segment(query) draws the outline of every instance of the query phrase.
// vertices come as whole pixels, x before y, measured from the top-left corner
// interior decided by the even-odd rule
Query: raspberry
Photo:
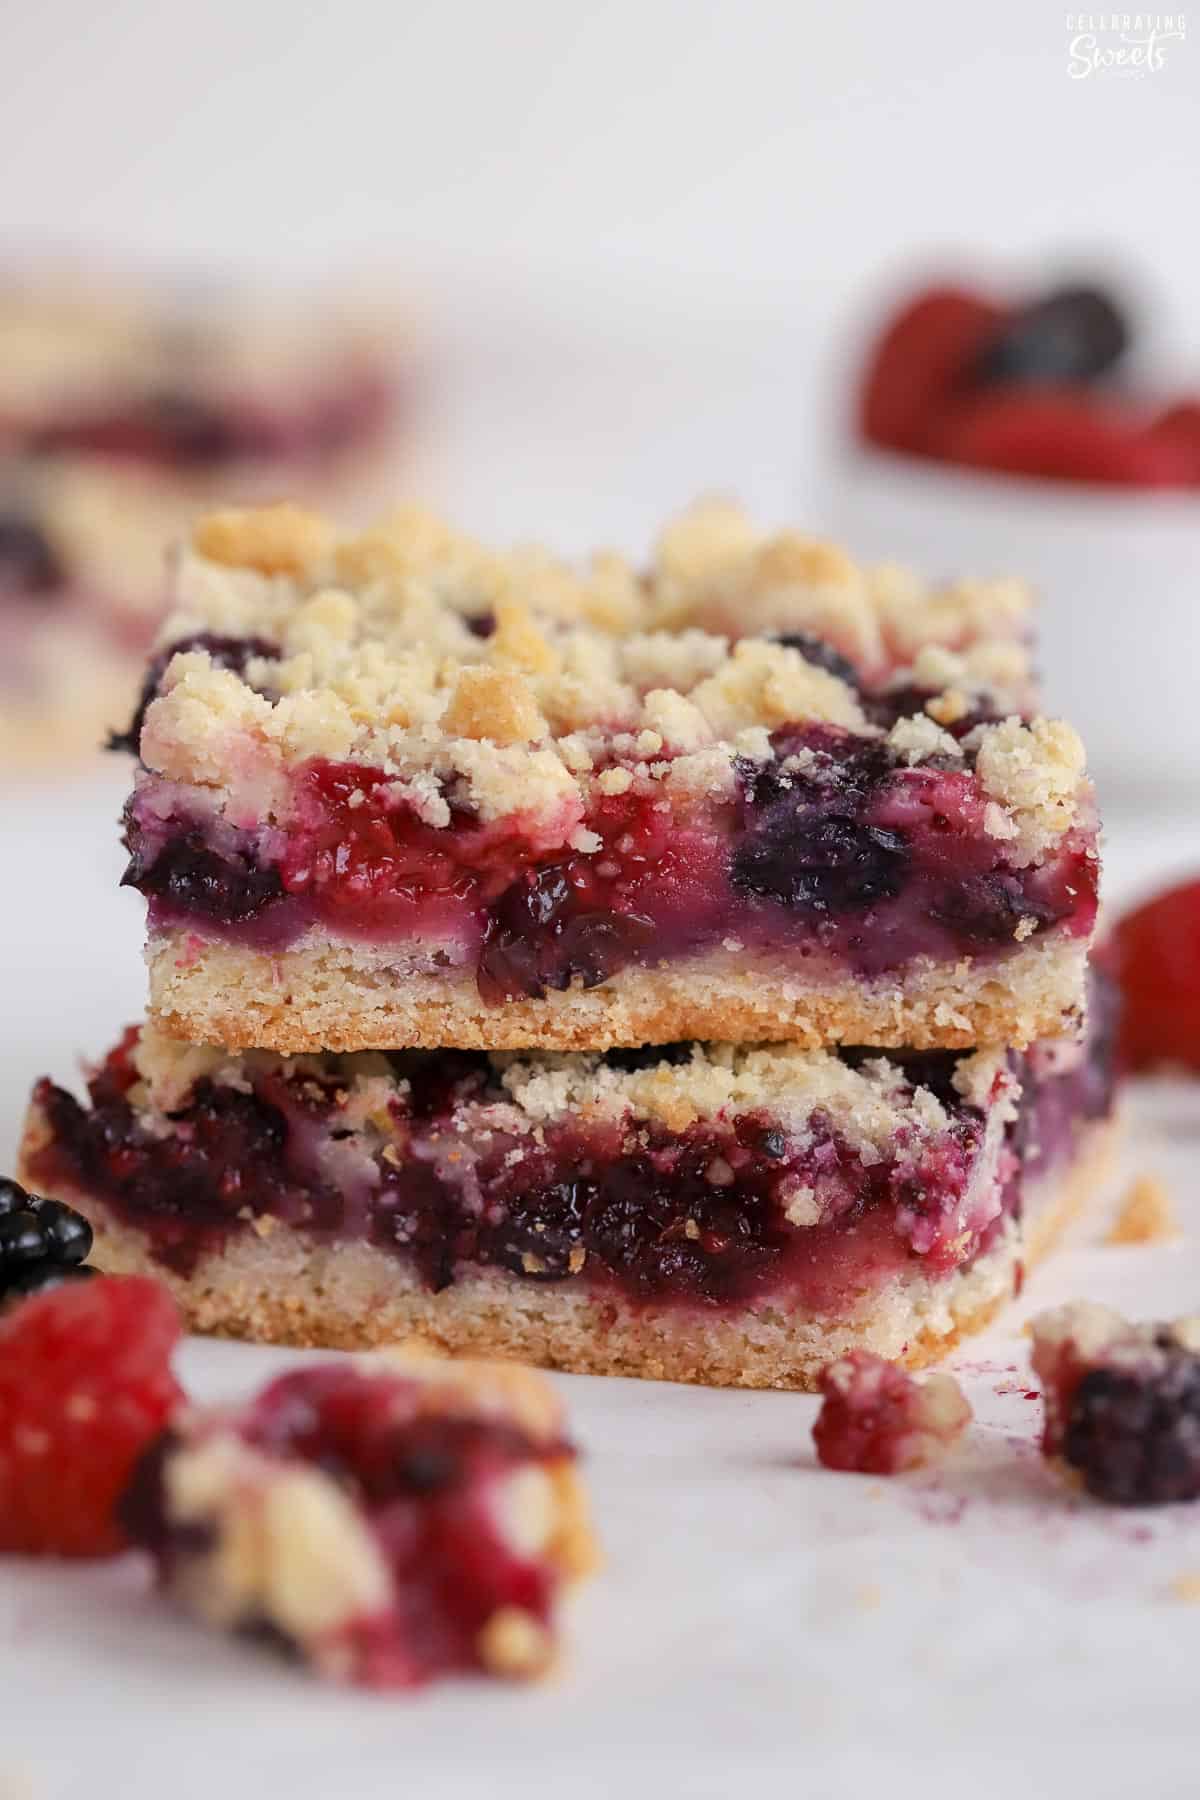
[[[888,1475],[934,1462],[957,1440],[972,1417],[970,1406],[952,1376],[935,1373],[919,1383],[900,1368],[871,1353],[855,1349],[822,1370],[819,1388],[825,1399],[813,1430],[819,1461],[830,1469]]]
[[[946,409],[971,382],[974,359],[1004,316],[1000,308],[959,288],[935,287],[918,296],[891,319],[868,362],[859,403],[859,427],[863,437],[887,447],[919,453],[930,453],[932,430]]]
[[[1200,485],[1200,400],[1194,399],[1175,403],[1154,419],[1148,429],[1148,435],[1155,440],[1170,444],[1187,463],[1193,485]]]
[[[938,441],[938,452],[952,462],[1010,473],[1121,486],[1164,487],[1187,485],[1190,467],[1188,457],[1173,441],[1158,437],[1110,405],[1083,393],[1063,388],[995,392],[970,403],[947,421]]]
[[[1165,891],[1124,917],[1116,927],[1115,942],[1123,1000],[1120,1043],[1127,1064],[1132,1070],[1173,1063],[1200,1072],[1200,878]]]
[[[0,1550],[83,1557],[114,1554],[126,1546],[113,1511],[136,1459],[164,1425],[182,1395],[170,1369],[170,1353],[181,1332],[177,1310],[165,1288],[142,1277],[100,1277],[86,1284],[65,1286],[27,1300],[0,1317]]]

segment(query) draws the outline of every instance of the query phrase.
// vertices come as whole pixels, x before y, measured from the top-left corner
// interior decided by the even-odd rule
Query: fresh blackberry
[[[29,1193],[11,1178],[0,1178],[0,1303],[68,1282],[86,1279],[98,1271],[85,1263],[93,1242],[93,1232],[87,1220],[64,1203]]]
[[[1020,384],[1088,382],[1109,372],[1125,353],[1130,340],[1129,324],[1119,305],[1101,290],[1084,286],[1060,288],[1009,315],[989,337],[976,355],[971,374],[979,383]]]
[[[1085,1373],[1074,1390],[1067,1413],[1062,1448],[1063,1460],[1078,1470],[1089,1493],[1105,1502],[1122,1505],[1153,1505],[1200,1499],[1200,1356],[1162,1335],[1146,1355],[1123,1366],[1098,1366]]]

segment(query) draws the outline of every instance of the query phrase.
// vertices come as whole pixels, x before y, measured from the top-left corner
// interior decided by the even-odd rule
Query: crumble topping
[[[771,730],[791,723],[823,723],[872,737],[857,688],[794,646],[746,634],[765,629],[762,594],[782,611],[778,624],[848,642],[864,668],[879,663],[884,638],[902,644],[906,667],[894,679],[936,684],[923,715],[900,721],[888,741],[900,763],[963,755],[946,730],[980,693],[1014,697],[1028,679],[1025,651],[1017,641],[975,641],[976,632],[1010,631],[1021,612],[1012,584],[965,584],[929,592],[894,573],[871,579],[831,547],[787,533],[766,539],[733,507],[698,508],[668,529],[644,579],[610,555],[575,571],[539,552],[492,553],[411,507],[359,537],[341,538],[318,516],[286,506],[215,514],[200,522],[177,567],[176,610],[161,635],[164,645],[207,632],[277,644],[278,655],[251,657],[243,679],[196,651],[173,658],[146,715],[140,750],[147,768],[181,782],[226,789],[229,809],[242,815],[271,783],[264,762],[278,769],[315,757],[358,762],[472,805],[486,821],[515,813],[538,819],[550,842],[570,843],[592,790],[596,765],[618,758],[623,770],[600,769],[599,783],[666,784],[682,799],[730,791],[737,757],[768,760]],[[1015,717],[966,739],[995,808],[989,828],[1025,862],[1035,861],[1076,820],[1083,750],[1069,726],[1041,720],[1024,727]],[[713,594],[730,596],[729,637],[713,629]]]
[[[911,1083],[902,1066],[881,1055],[854,1066],[832,1052],[803,1050],[791,1045],[756,1047],[692,1044],[688,1058],[629,1070],[597,1053],[547,1053],[534,1057],[498,1052],[487,1059],[504,1097],[463,1102],[476,1115],[482,1108],[501,1127],[532,1135],[565,1116],[659,1123],[678,1133],[697,1121],[762,1110],[800,1138],[814,1113],[823,1113],[868,1166],[916,1137],[925,1140],[951,1129],[951,1114],[931,1090]],[[190,1088],[201,1079],[246,1088],[248,1073],[277,1069],[292,1077],[336,1071],[345,1090],[341,1112],[347,1125],[369,1125],[390,1138],[389,1102],[405,1083],[382,1052],[285,1058],[263,1050],[233,1054],[217,1048],[183,1045],[147,1022],[132,1056],[140,1081],[130,1093],[131,1103],[169,1125],[167,1115],[184,1105]],[[1011,1118],[1020,1089],[998,1052],[981,1052],[960,1058],[953,1080],[968,1105]]]
[[[1086,763],[1083,744],[1075,730],[1064,721],[1038,718],[1027,726],[1014,716],[992,727],[982,726],[965,741],[976,752],[976,770],[984,790],[1002,809],[987,828],[995,835],[1010,839],[1012,859],[1021,867],[1034,862],[1078,821],[1078,794]]]

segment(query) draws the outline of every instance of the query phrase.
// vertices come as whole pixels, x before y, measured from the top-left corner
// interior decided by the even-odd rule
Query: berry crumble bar
[[[45,1079],[36,1087],[23,1147],[24,1178],[87,1216],[106,1269],[152,1271],[172,1286],[193,1327],[271,1340],[356,1349],[418,1332],[449,1348],[518,1357],[568,1369],[750,1386],[810,1386],[823,1366],[856,1345],[918,1365],[991,1316],[1091,1174],[1111,1105],[1110,1043],[1103,992],[1092,1004],[1090,1040],[968,1055],[681,1046],[586,1055],[408,1051],[289,1057],[185,1045],[149,1025],[129,1033],[92,1075],[86,1105]]]
[[[0,451],[135,467],[169,482],[214,480],[218,492],[248,494],[256,474],[273,481],[328,471],[379,442],[390,423],[396,388],[394,325],[376,309],[335,307],[313,298],[302,304],[200,288],[193,291],[80,271],[45,269],[7,275],[0,289]]]
[[[183,1606],[209,1624],[247,1634],[291,1652],[322,1676],[376,1688],[408,1688],[451,1674],[484,1673],[513,1678],[540,1676],[555,1660],[557,1603],[570,1583],[589,1572],[596,1558],[582,1493],[556,1399],[544,1380],[525,1370],[449,1361],[398,1349],[348,1364],[325,1364],[285,1373],[243,1406],[179,1413],[136,1469],[121,1511],[129,1538],[155,1556],[164,1583]]]
[[[1033,713],[1022,595],[1008,584],[927,593],[893,574],[869,576],[823,545],[739,535],[729,508],[697,512],[669,530],[647,575],[610,556],[574,572],[535,552],[493,556],[415,511],[361,536],[338,536],[321,517],[285,507],[207,517],[178,563],[174,605],[129,740],[140,762],[126,816],[127,882],[148,898],[152,1012],[168,1031],[194,1041],[295,1052],[392,1046],[587,1049],[689,1038],[922,1048],[1029,1042],[1078,1030],[1098,879],[1097,822],[1081,742],[1069,725]],[[719,635],[737,616],[760,636]]]

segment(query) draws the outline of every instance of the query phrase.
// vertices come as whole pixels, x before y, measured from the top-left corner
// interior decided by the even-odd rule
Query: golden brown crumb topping
[[[147,767],[171,779],[213,789],[241,816],[287,805],[280,778],[287,766],[318,756],[384,770],[422,799],[429,824],[449,823],[448,792],[487,822],[515,813],[535,822],[547,845],[573,843],[595,784],[610,794],[614,780],[679,807],[731,792],[737,759],[768,760],[774,728],[816,722],[871,736],[858,689],[797,647],[747,632],[787,628],[851,647],[861,671],[875,667],[934,690],[925,712],[895,728],[892,747],[903,763],[963,754],[946,730],[983,693],[1019,704],[1029,665],[1014,632],[1024,615],[1011,583],[929,591],[891,571],[873,577],[829,546],[786,533],[763,538],[734,507],[707,505],[668,528],[647,576],[608,554],[574,570],[538,552],[493,553],[412,506],[360,536],[339,536],[323,519],[292,506],[219,513],[201,521],[176,570],[175,610],[161,637],[164,644],[202,633],[263,639],[278,653],[251,659],[243,679],[197,652],[173,658],[147,716],[140,749]],[[978,729],[970,741],[990,797],[989,827],[1023,861],[1035,860],[1078,816],[1083,751],[1069,726],[1013,719]],[[901,639],[911,668],[888,663]]]

